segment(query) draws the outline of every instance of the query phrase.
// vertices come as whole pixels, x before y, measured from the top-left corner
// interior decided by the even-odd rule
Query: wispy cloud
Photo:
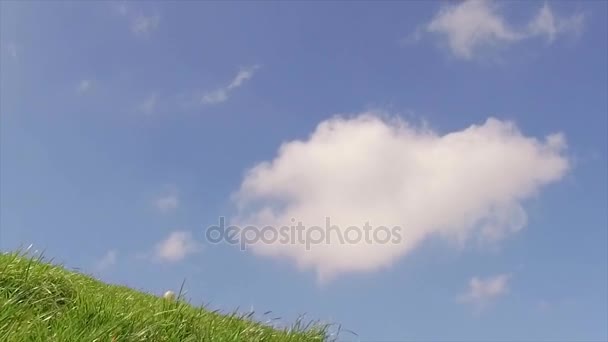
[[[174,231],[167,238],[157,244],[154,253],[155,258],[162,261],[171,262],[176,262],[183,259],[189,255],[197,253],[201,250],[201,246],[194,239],[190,232],[180,231]]]
[[[147,35],[153,31],[159,26],[160,22],[160,15],[157,14],[153,15],[146,15],[134,9],[128,4],[125,2],[113,3],[113,8],[117,14],[126,18],[129,20],[132,33],[137,36],[143,36]]]
[[[151,94],[142,101],[137,107],[139,111],[145,114],[149,115],[155,112],[157,106],[158,100],[158,95],[154,93],[152,94]]]
[[[500,274],[484,278],[477,277],[477,276],[470,279],[468,289],[464,294],[458,296],[457,300],[462,303],[472,304],[477,311],[483,310],[489,303],[498,298],[505,295],[509,292],[509,282],[512,276],[508,274]]]
[[[584,16],[580,13],[576,13],[568,17],[557,16],[550,7],[548,3],[544,3],[536,15],[524,27],[516,28],[508,22],[501,10],[503,8],[489,0],[469,0],[461,2],[442,6],[429,23],[417,29],[408,39],[412,41],[420,40],[426,32],[442,38],[447,44],[447,48],[455,57],[466,60],[474,59],[477,55],[485,49],[490,49],[507,46],[526,39],[537,37],[544,37],[548,43],[553,42],[557,36],[567,33],[580,33],[584,22]]]
[[[114,250],[109,250],[97,263],[95,268],[99,271],[102,271],[116,264],[118,257],[118,252]]]
[[[83,79],[78,83],[77,90],[78,93],[84,93],[90,91],[91,87],[92,89],[93,81],[89,79]]]
[[[253,77],[255,73],[260,67],[257,65],[246,67],[247,68],[242,68],[228,85],[212,91],[204,93],[201,98],[201,104],[215,104],[220,103],[226,101],[229,97],[232,91],[242,86],[245,82]]]
[[[122,16],[126,16],[129,12],[129,8],[125,1],[121,1],[123,2],[116,3],[114,4],[114,8],[118,14]]]
[[[139,36],[148,34],[157,28],[160,22],[160,15],[152,15],[148,16],[141,14],[137,14],[132,20],[131,25],[131,29],[134,34]]]
[[[528,34],[531,36],[539,36],[544,37],[550,43],[554,41],[559,35],[567,33],[580,34],[583,28],[585,17],[582,13],[576,13],[568,17],[560,17],[556,16],[548,4],[549,3],[545,3],[536,16],[529,24],[528,29]]]
[[[19,57],[18,48],[16,44],[12,42],[10,42],[6,44],[6,48],[7,52],[11,58],[16,59]]]
[[[177,190],[173,187],[170,187],[166,192],[156,197],[153,202],[156,209],[162,213],[168,213],[174,211],[178,208],[180,203]]]

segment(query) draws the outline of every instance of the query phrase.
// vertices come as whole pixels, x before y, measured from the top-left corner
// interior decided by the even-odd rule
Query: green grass
[[[36,258],[19,253],[0,253],[0,341],[62,341],[107,341],[111,342],[132,341],[313,341],[328,341],[328,325],[304,324],[299,320],[290,328],[279,330],[252,320],[251,315],[223,314],[200,307],[195,307],[182,300],[171,301],[125,287],[106,284],[86,275],[67,270],[63,267],[44,262],[40,256]]]

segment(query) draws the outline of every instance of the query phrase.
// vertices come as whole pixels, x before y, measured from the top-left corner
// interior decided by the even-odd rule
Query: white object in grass
[[[169,290],[164,293],[163,298],[167,299],[168,300],[175,300],[175,293],[173,291]]]

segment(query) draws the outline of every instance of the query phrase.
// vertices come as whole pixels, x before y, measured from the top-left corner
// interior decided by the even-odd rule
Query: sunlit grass
[[[305,324],[300,320],[287,329],[279,329],[251,320],[252,315],[224,314],[201,307],[195,307],[180,299],[169,300],[125,287],[105,284],[93,278],[44,261],[40,256],[36,258],[19,253],[0,254],[0,341],[79,341],[231,341],[326,341],[330,339],[327,325]]]

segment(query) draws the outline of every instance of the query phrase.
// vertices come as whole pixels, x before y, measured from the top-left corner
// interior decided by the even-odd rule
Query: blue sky
[[[343,340],[539,340],[604,341],[608,339],[608,221],[607,217],[608,9],[606,2],[317,2],[5,2],[0,2],[0,248],[5,251],[31,245],[56,261],[111,282],[155,293],[178,288],[185,278],[188,299],[215,309],[266,312],[288,324],[305,312],[308,318],[337,323],[359,335],[342,334]],[[281,225],[291,217],[313,226],[328,216],[343,228],[371,223],[402,226],[403,242],[391,245],[319,245],[307,252],[297,245],[253,244],[245,251],[226,243],[212,244],[205,240],[205,229],[223,217],[234,224]]]

